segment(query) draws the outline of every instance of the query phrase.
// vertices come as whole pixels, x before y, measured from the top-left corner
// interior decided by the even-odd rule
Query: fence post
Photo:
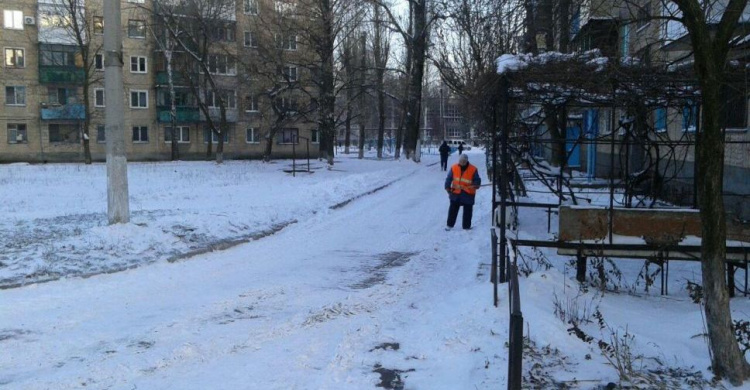
[[[510,313],[509,336],[508,384],[508,390],[520,390],[522,383],[523,336],[523,319],[520,302],[520,293],[517,268],[516,263],[508,265],[509,277],[509,303]]]
[[[496,308],[499,302],[498,295],[498,278],[497,274],[498,270],[498,240],[496,232],[494,226],[491,230],[491,254],[492,252],[490,275],[490,282],[493,283],[493,303]]]

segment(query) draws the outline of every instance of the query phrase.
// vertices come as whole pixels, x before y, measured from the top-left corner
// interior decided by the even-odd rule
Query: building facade
[[[129,160],[166,160],[171,158],[172,138],[176,136],[179,159],[205,159],[210,145],[215,152],[218,137],[224,136],[224,157],[229,158],[260,158],[268,151],[267,142],[272,142],[271,157],[291,157],[294,145],[311,141],[310,150],[317,154],[318,135],[313,114],[301,112],[287,95],[266,93],[271,90],[285,92],[305,88],[306,71],[295,65],[273,67],[277,74],[274,83],[261,82],[247,58],[272,57],[271,53],[304,56],[305,49],[290,24],[271,23],[263,18],[279,20],[278,12],[288,11],[274,1],[252,0],[230,1],[228,11],[203,17],[212,20],[211,32],[201,31],[208,42],[203,52],[175,43],[169,28],[175,19],[164,17],[165,10],[152,0],[121,0],[122,54],[125,97],[125,133],[127,156]],[[79,0],[76,9],[71,9],[67,0],[4,0],[0,5],[3,26],[0,30],[0,45],[3,51],[3,65],[0,69],[0,83],[5,91],[0,118],[0,162],[83,161],[86,140],[94,161],[105,160],[106,143],[104,127],[105,96],[102,48],[104,26],[101,0]],[[277,122],[279,105],[284,112],[284,121]],[[287,37],[284,46],[276,42],[279,36]],[[260,39],[261,31],[270,39]]]

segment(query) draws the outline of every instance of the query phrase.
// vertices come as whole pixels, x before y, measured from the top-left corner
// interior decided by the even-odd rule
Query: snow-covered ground
[[[423,162],[360,160],[339,154],[333,171],[314,160],[312,174],[288,175],[290,163],[230,162],[220,165],[204,162],[129,164],[131,224],[107,226],[104,165],[0,165],[0,282],[0,312],[0,389],[372,389],[380,387],[412,389],[492,389],[506,387],[508,310],[506,286],[500,288],[500,308],[492,306],[492,286],[488,281],[491,193],[489,186],[478,191],[473,230],[443,231],[448,204],[436,156],[423,156]],[[703,388],[711,378],[700,307],[687,296],[686,279],[701,280],[695,263],[673,262],[670,269],[670,296],[658,296],[658,279],[647,294],[639,275],[644,263],[625,260],[607,264],[615,292],[600,293],[595,287],[579,288],[567,257],[525,249],[519,262],[529,275],[521,279],[521,299],[530,345],[525,351],[525,381],[530,388],[595,388],[619,378],[600,350],[600,340],[612,345],[611,334],[624,335],[639,364],[662,369],[666,388]],[[521,235],[547,238],[545,213],[525,210],[520,216]],[[732,301],[734,319],[750,318],[750,300],[738,297]],[[476,147],[469,154],[485,181],[484,156]],[[592,339],[582,341],[559,316],[577,319],[578,330]],[[530,193],[533,201],[545,201],[545,194]]]

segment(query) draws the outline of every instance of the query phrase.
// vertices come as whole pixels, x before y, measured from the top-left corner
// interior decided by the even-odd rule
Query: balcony
[[[173,84],[176,86],[185,86],[189,85],[188,78],[181,72],[173,71]],[[165,87],[169,85],[169,79],[167,71],[161,71],[156,73],[156,85],[159,86],[165,86]],[[195,77],[197,78],[197,74]]]
[[[41,108],[41,120],[85,120],[85,108],[83,104],[67,104],[58,106],[44,107]]]
[[[189,122],[193,123],[196,122],[201,122],[202,116],[198,107],[187,107],[183,106],[181,107],[176,107],[177,121],[182,123]],[[163,123],[170,123],[172,120],[170,110],[172,109],[168,106],[158,106],[157,109],[158,118],[158,122]]]
[[[228,123],[233,123],[237,122],[238,118],[238,110],[235,108],[226,108],[226,119]],[[213,121],[218,123],[220,121],[221,117],[220,109],[216,107],[209,107],[209,113]]]
[[[85,78],[84,69],[73,66],[39,66],[39,82],[42,84],[70,84],[79,85],[83,84]]]

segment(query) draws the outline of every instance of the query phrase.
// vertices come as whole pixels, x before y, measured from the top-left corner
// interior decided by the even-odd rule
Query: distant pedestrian
[[[458,152],[460,156],[462,154],[464,149],[463,146],[463,142],[460,142],[458,148]]]
[[[463,229],[470,229],[476,190],[481,186],[481,180],[476,167],[470,164],[466,154],[460,154],[458,163],[453,165],[447,176],[445,183],[445,190],[449,193],[450,203],[446,230],[450,230],[454,227],[458,214],[459,208],[463,206],[462,225]]]
[[[439,150],[441,161],[441,170],[446,172],[447,168],[447,163],[451,150],[446,141],[443,141],[443,142],[439,148]]]

